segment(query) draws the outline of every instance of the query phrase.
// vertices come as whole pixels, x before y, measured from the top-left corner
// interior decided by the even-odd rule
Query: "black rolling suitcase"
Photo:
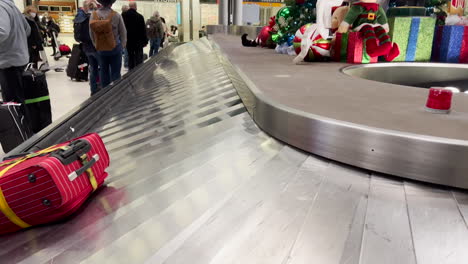
[[[82,48],[80,44],[74,44],[73,47],[70,59],[69,60],[66,72],[68,77],[69,77],[73,80],[80,81],[88,81],[88,60],[86,55]]]
[[[48,85],[46,79],[45,73],[36,69],[32,68],[31,65],[28,65],[23,73],[23,80],[25,91],[25,105],[30,121],[30,127],[33,133],[37,133],[38,132],[47,126],[52,122],[52,116],[50,99],[49,94]]]
[[[0,102],[0,142],[2,146],[3,151],[6,153],[10,151],[23,142],[29,138],[32,134],[21,110],[21,104],[13,103],[6,103]]]

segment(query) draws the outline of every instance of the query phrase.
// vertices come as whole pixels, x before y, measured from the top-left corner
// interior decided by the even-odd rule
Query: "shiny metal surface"
[[[261,263],[269,264],[300,263],[467,263],[468,236],[465,222],[468,215],[468,192],[444,189],[384,177],[308,154],[283,144],[262,132],[246,112],[233,88],[243,80],[223,62],[205,39],[177,47],[172,53],[159,59],[156,67],[141,74],[140,83],[132,82],[125,100],[114,104],[104,118],[95,123],[91,131],[100,131],[112,155],[107,186],[94,195],[79,212],[66,221],[0,237],[0,263],[192,263]]]
[[[442,86],[443,87],[457,87],[461,92],[468,91],[468,65],[460,64],[426,63],[380,63],[378,64],[356,65],[347,67],[342,69],[343,73],[353,76],[370,80],[388,83],[426,88]]]
[[[429,136],[371,127],[328,118],[288,107],[273,100],[257,88],[242,71],[231,64],[226,56],[219,56],[228,69],[231,76],[241,76],[233,78],[233,82],[249,112],[258,126],[274,137],[306,151],[337,161],[378,172],[416,180],[462,188],[468,188],[468,163],[464,162],[468,154],[468,141]],[[221,53],[220,49],[213,43],[217,50]]]

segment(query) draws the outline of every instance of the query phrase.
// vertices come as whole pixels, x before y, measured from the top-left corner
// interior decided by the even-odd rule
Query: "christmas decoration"
[[[461,16],[463,16],[465,7],[465,1],[463,0],[450,0],[448,4],[448,14],[453,14]]]
[[[347,4],[347,2],[342,0],[318,0],[317,5],[317,23],[319,32],[325,39],[330,37],[330,31],[333,27],[332,25],[333,21],[332,14],[336,14],[337,9],[344,4]],[[343,22],[344,15],[341,20]],[[344,14],[348,12],[345,10]],[[338,28],[339,24],[335,27]]]
[[[363,33],[365,41],[366,51],[369,56],[373,57],[384,56],[387,61],[392,61],[395,57],[399,55],[399,48],[397,44],[391,42],[391,39],[387,32],[389,27],[384,10],[373,0],[361,0],[361,2],[352,4],[344,20],[337,31],[341,33],[346,33],[352,24],[353,30]]]
[[[277,32],[272,34],[272,40],[277,43],[280,44],[290,41],[294,34],[300,27],[304,25],[315,21],[315,9],[317,0],[305,0],[301,1],[291,0],[285,0],[286,7],[279,10],[276,16],[276,26]]]
[[[257,45],[261,45],[261,47],[266,47],[274,49],[277,45],[273,42],[272,37],[275,33],[276,35],[276,31],[275,27],[276,27],[275,17],[271,17],[270,20],[269,25],[262,28],[259,34],[255,40],[250,40],[247,38],[249,34],[244,34],[241,36],[242,44],[243,46],[250,47],[256,47]]]
[[[426,15],[432,16],[437,18],[436,25],[443,25],[445,24],[445,20],[447,16],[446,9],[447,11],[447,1],[445,0],[426,0],[425,9],[426,7]]]
[[[430,61],[433,42],[435,19],[431,17],[395,17],[389,19],[389,23],[391,29],[389,33],[394,42],[397,43],[400,48],[400,55],[392,61],[403,61],[412,62],[416,61],[421,62],[425,62]]]
[[[276,52],[282,54],[286,54],[291,56],[295,56],[296,54],[296,53],[293,46],[288,44],[289,43],[285,43],[281,44],[278,44],[276,48],[275,49]]]
[[[295,37],[293,43],[294,48],[298,56],[295,58],[294,62],[297,63],[301,62],[302,60],[310,62],[311,61],[317,61],[324,60],[324,58],[330,56],[331,40],[324,39],[319,33],[317,24],[307,24],[302,27],[296,32]]]
[[[349,32],[347,33],[337,33],[333,42],[331,54],[332,54],[332,60],[336,61],[337,62],[347,62],[347,50],[348,46]]]
[[[435,34],[433,51],[432,54],[432,60],[437,62],[460,63],[468,63],[468,26],[454,25],[450,25],[448,26],[437,26]]]
[[[335,42],[333,56],[333,60],[343,62],[364,64],[371,63],[375,63],[378,61],[378,57],[370,57],[366,51],[366,44],[363,38],[363,34],[360,32],[349,32],[347,33],[336,33],[336,38]]]
[[[390,29],[389,34],[393,41],[393,42],[397,43],[400,49],[400,55],[393,60],[396,62],[400,62],[405,61],[406,57],[406,53],[408,46],[411,27],[412,17],[390,17],[389,20],[389,25]]]

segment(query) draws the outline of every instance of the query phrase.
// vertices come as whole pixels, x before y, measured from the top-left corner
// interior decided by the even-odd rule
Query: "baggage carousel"
[[[202,40],[168,48],[114,85],[99,94],[16,149],[11,154],[39,149],[90,132],[100,132],[112,157],[106,186],[93,195],[81,210],[64,222],[31,229],[0,237],[1,263],[241,263],[321,263],[435,263],[468,263],[468,233],[466,220],[468,216],[468,193],[460,189],[422,183],[399,177],[389,176],[347,165],[302,151],[272,137],[257,126],[251,100],[257,100],[245,95],[248,82],[213,41]]]

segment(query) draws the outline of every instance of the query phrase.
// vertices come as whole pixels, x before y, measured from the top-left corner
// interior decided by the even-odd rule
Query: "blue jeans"
[[[86,53],[86,54],[88,58],[90,77],[89,75],[89,82],[90,86],[91,94],[92,95],[98,91],[97,78],[98,78],[99,70],[99,63],[98,56],[97,52],[88,52],[90,53]]]
[[[121,78],[121,74],[122,60],[121,56],[122,52],[122,47],[120,43],[111,51],[98,51],[100,71],[100,80],[103,88],[107,87],[110,83],[117,80]]]
[[[125,68],[128,68],[129,62],[128,52],[127,49],[123,49],[124,65]]]
[[[149,55],[150,57],[154,55],[158,54],[162,38],[155,38],[150,40],[150,48]]]

